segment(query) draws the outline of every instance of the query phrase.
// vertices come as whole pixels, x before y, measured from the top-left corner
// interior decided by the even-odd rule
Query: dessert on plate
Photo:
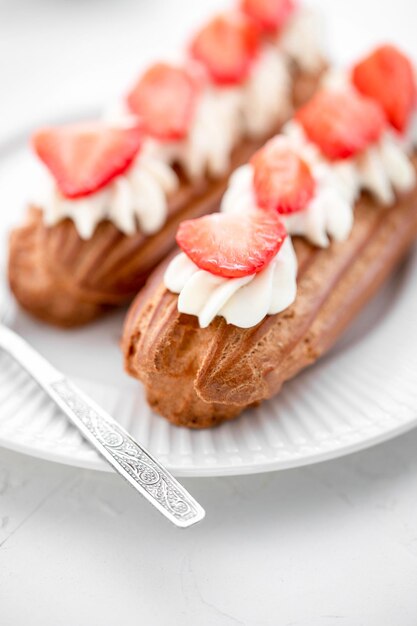
[[[417,159],[413,151],[412,127],[416,109],[416,87],[413,67],[409,59],[393,46],[381,46],[337,80],[328,78],[321,89],[294,116],[279,135],[270,140],[233,174],[218,213],[181,223],[176,236],[180,250],[160,265],[132,304],[124,327],[123,346],[126,371],[143,382],[150,405],[174,424],[197,428],[209,427],[237,416],[241,411],[278,393],[282,385],[328,350],[403,257],[417,236]]]
[[[272,137],[298,106],[306,101],[316,89],[325,65],[321,45],[321,37],[314,14],[289,0],[241,0],[234,8],[210,19],[194,36],[182,61],[177,64],[159,62],[148,68],[114,110],[107,110],[101,120],[40,129],[33,137],[33,147],[43,170],[39,175],[45,178],[44,190],[30,204],[25,224],[13,231],[10,238],[9,277],[11,288],[20,304],[30,313],[47,322],[68,327],[86,323],[112,307],[126,303],[134,297],[154,267],[168,254],[175,244],[175,233],[180,222],[216,210],[231,171],[248,160],[267,138]]]

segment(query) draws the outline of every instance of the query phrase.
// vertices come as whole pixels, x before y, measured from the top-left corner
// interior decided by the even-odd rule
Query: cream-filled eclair
[[[325,87],[297,112],[282,134],[272,139],[233,175],[221,205],[222,213],[183,223],[176,234],[181,251],[158,267],[132,305],[125,323],[123,342],[126,371],[143,382],[151,407],[175,424],[196,428],[212,426],[239,414],[242,410],[275,395],[284,383],[330,348],[403,257],[417,237],[417,214],[416,157],[409,153],[401,135],[407,132],[415,111],[415,83],[411,62],[393,47],[388,54],[392,63],[379,64],[375,52],[355,67],[365,65],[369,83],[395,86],[387,109],[383,89],[365,95],[354,83]],[[393,123],[392,110],[404,121],[400,130]],[[280,231],[271,216],[279,219]]]

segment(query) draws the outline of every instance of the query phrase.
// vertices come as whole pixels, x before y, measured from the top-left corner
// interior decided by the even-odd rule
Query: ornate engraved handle
[[[174,524],[181,527],[187,527],[203,519],[205,514],[204,510],[167,470],[143,448],[106,412],[55,369],[20,337],[8,329],[0,325],[0,347],[7,350],[31,375],[39,383],[85,437],[117,472],[122,476],[153,505]]]

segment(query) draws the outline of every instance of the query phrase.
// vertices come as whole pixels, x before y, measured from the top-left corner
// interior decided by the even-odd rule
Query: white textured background
[[[189,531],[175,531],[112,476],[61,467],[0,450],[0,626],[71,626],[124,624],[202,626],[242,624],[256,626],[417,626],[417,431],[396,440],[360,454],[309,468],[262,476],[184,481],[208,511],[205,523]],[[5,140],[41,121],[87,110],[123,90],[144,62],[175,49],[195,22],[224,2],[201,0],[0,0],[0,140]],[[329,32],[328,44],[338,62],[347,61],[382,39],[397,41],[417,59],[417,9],[416,0],[316,0],[325,13]]]

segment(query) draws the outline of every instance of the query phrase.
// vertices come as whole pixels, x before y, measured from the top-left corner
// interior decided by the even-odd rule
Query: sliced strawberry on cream
[[[289,17],[294,11],[297,3],[293,0],[241,0],[241,8],[244,13],[254,20],[258,27],[264,31],[269,33],[273,33],[282,29]]]
[[[351,79],[354,85],[361,93],[375,100],[380,104],[393,128],[403,134],[407,129],[416,106],[416,82],[413,65],[407,57],[392,45],[384,45],[379,47],[353,67]]]
[[[380,138],[386,126],[386,120],[383,112],[379,105],[370,99],[363,96],[353,90],[348,89],[339,91],[323,90],[319,92],[304,106],[296,113],[295,118],[301,125],[309,140],[317,145],[325,157],[331,160],[347,159],[358,154]]]
[[[92,237],[98,224],[109,219],[124,235],[134,235],[139,228],[146,234],[151,234],[159,230],[165,221],[167,213],[167,197],[178,187],[178,180],[175,173],[168,165],[149,154],[148,144],[143,142],[143,132],[139,126],[113,125],[102,122],[93,122],[43,129],[34,134],[33,143],[35,151],[46,166],[46,171],[38,173],[45,183],[38,202],[44,213],[44,221],[47,226],[53,226],[65,218],[72,220],[81,238],[88,239]]]
[[[118,127],[99,122],[87,122],[55,127],[44,128],[36,132],[32,139],[34,150],[50,171],[62,195],[68,198],[79,198],[93,194],[107,185],[114,179],[125,172],[138,154],[142,143],[143,134],[139,126],[125,127]]]
[[[266,315],[278,313],[292,304],[296,295],[297,260],[292,244],[276,211],[254,210],[237,214],[215,214],[183,223],[178,230],[177,241],[184,252],[177,255],[170,263],[164,275],[164,281],[167,289],[178,294],[178,311],[198,317],[199,325],[206,328],[216,316],[221,316],[229,323],[245,328],[256,326]]]
[[[283,137],[278,136],[271,140],[251,158],[251,162],[254,172],[254,186],[258,204],[261,208],[272,209],[283,215],[297,212],[304,209],[313,197],[316,184],[309,166],[289,144]]]
[[[303,236],[316,246],[327,247],[332,239],[336,241],[344,241],[349,235],[353,225],[353,210],[354,198],[346,194],[345,181],[341,181],[341,175],[334,167],[317,158],[317,153],[309,149],[309,145],[301,145],[291,137],[280,135],[271,140],[254,157],[250,163],[237,169],[230,179],[229,185],[221,204],[221,211],[225,213],[242,213],[255,210],[274,210],[278,211],[289,235]]]
[[[148,69],[140,78],[127,97],[128,110],[139,117],[145,131],[153,137],[167,141],[183,139],[187,134],[192,122],[200,88],[198,78],[189,69],[178,67],[164,63],[157,63]]]
[[[336,241],[343,241],[349,236],[353,223],[353,205],[345,196],[331,168],[323,163],[318,164],[308,151],[299,150],[286,136],[276,136],[252,157],[250,164],[251,172],[243,175],[240,182],[237,177],[231,184],[245,185],[244,176],[250,177],[246,183],[252,186],[258,207],[277,211],[281,216],[289,234],[304,236],[317,246],[326,247],[330,244],[329,236]],[[231,201],[226,200],[223,210],[227,210],[227,204]]]
[[[196,219],[183,221],[179,228],[176,239],[179,246],[194,263],[201,269],[225,278],[236,278],[251,275],[262,271],[265,267],[278,252],[286,237],[285,227],[276,213],[263,211],[259,212],[255,211],[241,215],[213,214]]]
[[[251,67],[259,52],[260,46],[260,34],[258,29],[251,20],[244,15],[237,12],[220,15],[214,18],[197,33],[190,45],[190,55],[205,67],[214,83],[221,85],[235,85],[241,83],[248,77]]]
[[[334,164],[334,168],[345,174],[346,166],[341,170],[341,163],[346,163],[354,172],[350,179],[356,178],[357,189],[368,190],[382,206],[394,203],[396,193],[406,193],[414,186],[416,178],[414,167],[403,148],[389,131],[388,123],[383,110],[377,102],[361,94],[352,87],[346,86],[321,91],[295,115],[295,119],[306,139],[316,145],[324,158]],[[352,190],[353,197],[357,194]]]

